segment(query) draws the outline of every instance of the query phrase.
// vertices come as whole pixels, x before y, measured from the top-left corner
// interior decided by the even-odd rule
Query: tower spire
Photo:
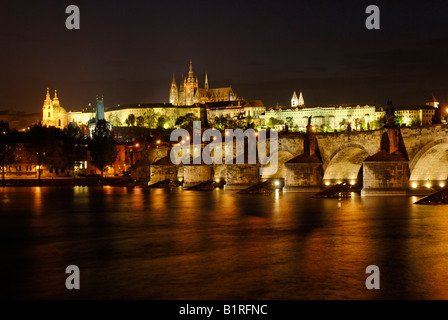
[[[209,88],[208,79],[207,72],[205,75],[205,82],[204,87],[207,91]]]
[[[49,92],[49,88],[47,88],[46,99],[51,99],[50,96]]]
[[[295,90],[291,99],[291,107],[297,107],[299,102],[298,98],[297,97],[296,92]]]
[[[298,101],[298,105],[301,106],[305,105],[304,104],[304,100],[301,90],[300,92]]]
[[[190,58],[189,76],[189,78],[193,79],[193,72],[192,65],[192,61]]]
[[[176,85],[174,84],[176,84],[175,79],[175,73],[173,72],[172,84]]]

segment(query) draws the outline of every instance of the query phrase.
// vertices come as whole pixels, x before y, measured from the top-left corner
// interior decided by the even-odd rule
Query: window
[[[61,126],[61,120],[59,118],[58,122],[58,126]]]
[[[51,115],[51,112],[48,112],[48,116],[50,119]]]

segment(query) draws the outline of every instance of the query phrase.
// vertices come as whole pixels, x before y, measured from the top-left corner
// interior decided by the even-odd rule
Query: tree
[[[112,127],[118,127],[122,126],[122,124],[117,114],[113,114],[110,119],[110,121],[112,125]]]
[[[386,124],[386,116],[384,116],[379,119],[372,122],[371,128],[375,130],[375,129],[379,129],[383,128]]]
[[[186,114],[186,115],[178,117],[175,123],[175,125],[185,129],[188,130],[192,130],[193,126],[193,121],[199,121],[201,120],[192,113],[190,113]]]
[[[293,121],[293,117],[287,117],[286,119],[286,123],[288,126],[288,127],[292,128],[294,123]]]
[[[222,115],[220,116],[215,118],[213,125],[214,128],[223,131],[221,130],[230,129],[238,129],[236,128],[246,129],[247,125],[247,123],[244,119],[244,121],[236,121],[232,119],[230,119]]]
[[[155,128],[158,115],[153,109],[152,109],[145,111],[144,120],[144,124],[150,128]]]
[[[0,120],[0,164],[2,168],[2,182],[4,187],[6,185],[5,176],[5,169],[6,165],[14,164],[15,160],[15,156],[14,152],[15,146],[14,142],[12,138],[8,123]]]
[[[356,130],[358,130],[360,125],[361,125],[361,119],[357,118],[354,119],[355,125]]]
[[[339,125],[341,130],[342,129],[347,129],[348,121],[346,118],[343,118],[340,122]]]
[[[57,140],[62,139],[62,131],[57,128],[51,128],[43,127],[41,123],[33,126],[27,134],[27,140],[25,147],[28,157],[36,166],[38,177],[38,185],[41,186],[41,174],[42,166],[44,165],[51,169],[61,159],[57,154]]]
[[[165,123],[167,122],[167,118],[166,120],[165,116],[160,116],[157,121],[157,128],[160,129],[164,128]]]
[[[267,125],[267,127],[273,128],[274,127],[277,125],[285,124],[284,123],[284,121],[282,120],[277,119],[273,117],[271,117],[268,122]]]
[[[85,150],[86,140],[80,128],[75,124],[69,124],[66,129],[63,144],[61,158],[63,166],[70,168],[74,168],[75,162],[80,160],[85,159]]]
[[[145,120],[144,116],[138,116],[136,120],[138,128],[139,127],[143,127],[145,124]]]
[[[125,119],[125,123],[128,125],[126,126],[135,126],[136,118],[135,120],[135,115],[133,114],[129,114],[126,120]]]
[[[399,115],[395,115],[394,121],[395,125],[401,127],[404,123],[404,121],[403,116]]]
[[[118,154],[118,151],[115,144],[113,133],[109,128],[108,123],[104,120],[99,120],[97,123],[93,132],[91,140],[89,142],[89,149],[92,162],[97,168],[101,170],[101,179],[104,175],[104,168],[108,165],[112,165],[115,161]]]

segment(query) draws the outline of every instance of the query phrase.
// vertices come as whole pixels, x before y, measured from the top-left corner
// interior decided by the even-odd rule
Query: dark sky
[[[105,107],[118,104],[164,102],[168,100],[171,79],[174,71],[178,80],[188,73],[189,60],[193,59],[193,69],[203,87],[204,73],[208,73],[210,87],[231,86],[238,95],[245,99],[262,99],[266,105],[289,104],[292,92],[302,90],[307,105],[352,103],[357,104],[384,104],[390,98],[396,105],[423,104],[433,92],[442,104],[448,103],[448,1],[298,1],[281,0],[277,1],[220,1],[212,0],[154,1],[80,0],[9,1],[1,0],[0,15],[0,89],[0,110],[9,109],[40,113],[47,86],[53,92],[56,87],[62,105],[68,110],[78,110],[95,100],[96,95],[104,95]],[[67,30],[65,8],[72,3],[78,5],[81,13],[81,30]],[[381,30],[366,30],[366,8],[370,4],[377,4],[381,11]]]

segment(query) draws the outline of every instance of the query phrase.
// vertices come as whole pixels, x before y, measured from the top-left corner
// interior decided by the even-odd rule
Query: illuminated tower
[[[207,91],[209,88],[207,73],[205,75],[205,80],[204,87]]]
[[[298,102],[298,106],[304,106],[304,101],[303,97],[302,92],[300,92]]]
[[[45,98],[42,111],[43,111],[42,118],[42,125],[52,127],[56,127],[62,129],[67,125],[67,113],[65,109],[61,107],[60,102],[57,96],[57,92],[55,89],[55,95],[53,101],[51,98],[49,92],[49,88],[47,88],[46,98]]]
[[[97,102],[96,111],[95,117],[96,121],[103,120],[105,120],[104,110],[104,106],[103,102],[104,98],[102,96],[102,100],[98,100],[98,96],[97,98]]]
[[[178,91],[177,86],[175,80],[175,76],[173,72],[173,77],[171,85],[169,102],[173,105],[178,105],[179,94]]]
[[[189,74],[187,78],[184,81],[184,85],[185,101],[185,105],[192,105],[199,101],[195,101],[196,91],[197,93],[198,87],[198,83],[197,79],[194,78],[193,73],[192,65],[192,61],[190,60]]]
[[[291,107],[297,107],[299,102],[298,98],[297,97],[295,90],[291,99]]]
[[[434,94],[432,94],[432,95],[428,102],[426,102],[426,106],[433,106],[434,108],[438,108],[439,104],[439,103],[434,96]]]

